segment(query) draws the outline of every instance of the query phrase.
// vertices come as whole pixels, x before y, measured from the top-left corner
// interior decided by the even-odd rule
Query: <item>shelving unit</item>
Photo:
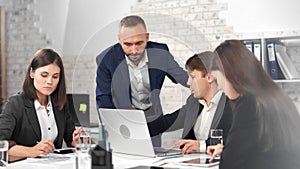
[[[300,82],[300,79],[283,79],[281,80],[274,80],[274,82],[279,83],[289,83]]]
[[[266,72],[273,78],[276,83],[291,83],[300,82],[300,36],[284,36],[282,37],[266,37],[259,39],[260,38],[248,39],[242,39],[241,41],[245,44],[248,49],[252,51],[261,63]],[[299,58],[298,69],[296,64],[291,57],[291,52],[294,58],[295,57]],[[260,56],[258,56],[258,50],[260,50]],[[256,48],[260,45],[260,49]],[[274,73],[275,72],[278,74],[274,75]],[[273,62],[273,56],[275,59]],[[293,52],[290,51],[297,51]]]

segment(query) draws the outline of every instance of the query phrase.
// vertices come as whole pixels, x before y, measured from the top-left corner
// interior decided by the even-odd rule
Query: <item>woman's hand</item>
[[[8,155],[22,157],[27,157],[34,158],[39,156],[40,155],[46,155],[53,152],[53,151],[55,147],[53,143],[51,141],[45,140],[46,141],[41,141],[36,144],[35,146],[31,147],[19,145],[15,145],[8,150]]]
[[[36,157],[40,155],[46,155],[53,152],[53,151],[55,147],[53,143],[51,141],[45,140],[40,142],[34,146],[30,148],[29,157]]]
[[[83,128],[81,127],[77,127],[79,128],[75,129],[72,135],[73,139],[72,144],[72,146],[74,146],[79,143],[80,137],[80,133],[83,132]]]
[[[192,151],[199,152],[200,150],[200,144],[198,140],[182,139],[184,140],[180,140],[175,143],[175,147],[178,148],[180,148],[182,153],[185,154],[187,154],[191,152]]]
[[[213,161],[216,157],[216,156],[221,154],[223,150],[224,146],[225,145],[219,144],[211,146],[209,146],[207,148],[207,154],[213,155],[212,156],[210,160],[211,161]]]

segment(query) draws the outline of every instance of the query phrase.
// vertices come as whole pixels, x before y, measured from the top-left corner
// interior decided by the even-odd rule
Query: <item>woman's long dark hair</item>
[[[298,142],[300,134],[298,130],[300,123],[300,118],[297,109],[292,101],[270,77],[263,68],[260,62],[256,58],[253,53],[248,50],[243,43],[238,40],[226,40],[217,47],[214,52],[213,60],[208,66],[208,71],[219,70],[224,74],[226,78],[232,85],[235,90],[240,94],[250,94],[256,96],[257,112],[259,119],[260,117],[259,136],[263,144],[264,143],[263,147],[267,150],[274,146],[281,146],[285,147],[295,146],[299,147]]]
[[[51,49],[41,49],[36,52],[33,57],[31,62],[28,67],[24,82],[23,83],[23,92],[25,96],[33,100],[38,98],[37,97],[36,90],[33,83],[33,79],[30,76],[30,70],[34,71],[39,68],[51,64],[56,64],[60,69],[60,78],[57,87],[53,92],[51,95],[51,99],[54,104],[55,105],[59,107],[59,109],[62,109],[65,103],[66,99],[66,89],[65,76],[63,63],[60,56],[56,52]]]

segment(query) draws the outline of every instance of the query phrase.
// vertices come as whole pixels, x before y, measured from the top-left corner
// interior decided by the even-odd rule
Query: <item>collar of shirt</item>
[[[218,91],[207,106],[206,102],[203,100],[199,100],[200,104],[202,104],[204,107],[201,112],[201,113],[198,117],[195,123],[194,128],[195,138],[196,136],[197,140],[205,140],[208,138],[209,132],[213,119],[214,115],[215,115],[218,104],[221,97],[222,93],[221,91]]]
[[[36,110],[42,109],[43,107],[38,100],[39,99],[35,99],[34,101],[34,105]],[[48,96],[47,111],[48,109],[50,113],[51,111],[49,110],[52,110],[51,96]]]
[[[135,67],[140,68],[144,66],[144,65],[148,63],[148,58],[146,48],[144,54],[144,55],[142,59],[141,60],[138,65],[136,65],[131,61],[129,60],[127,55],[125,55],[125,58],[128,66],[131,66],[133,68],[137,68]]]
[[[222,91],[218,91],[207,105],[206,101],[203,99],[199,99],[199,103],[205,107],[203,108],[210,108],[215,105],[219,105],[218,104],[222,95]]]

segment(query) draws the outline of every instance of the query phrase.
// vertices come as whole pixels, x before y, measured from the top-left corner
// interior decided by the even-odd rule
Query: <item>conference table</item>
[[[154,157],[156,158],[138,156],[128,155],[116,153],[113,153],[113,161],[114,169],[124,169],[139,166],[141,165],[146,166],[157,166],[171,168],[181,168],[185,169],[190,168],[208,168],[208,167],[201,167],[192,165],[188,165],[180,163],[179,162],[197,158],[199,157],[204,158],[209,158],[210,156],[206,154],[200,154],[198,153],[179,156]],[[27,168],[34,169],[39,169],[43,168],[48,169],[76,169],[75,163],[76,157],[76,153],[70,154],[51,154],[47,157],[37,158],[27,158],[27,159],[10,163],[6,167],[6,169],[23,169]],[[218,165],[209,167],[210,169],[219,169]]]

